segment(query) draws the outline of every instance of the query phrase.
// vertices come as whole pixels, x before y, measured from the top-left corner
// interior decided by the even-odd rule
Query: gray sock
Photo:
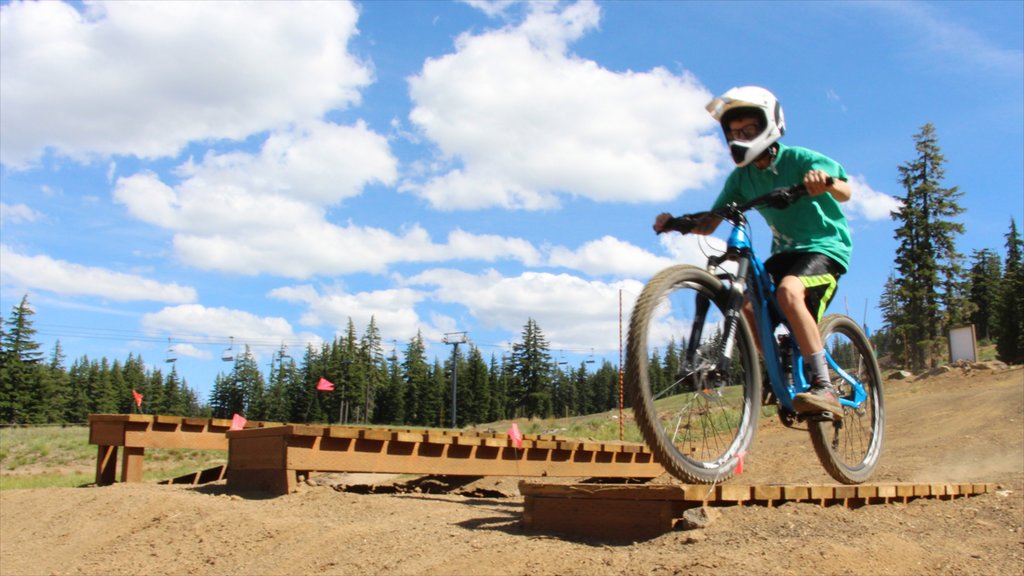
[[[829,383],[829,373],[824,351],[822,350],[812,354],[804,356],[804,360],[807,367],[807,371],[812,384],[816,381]]]

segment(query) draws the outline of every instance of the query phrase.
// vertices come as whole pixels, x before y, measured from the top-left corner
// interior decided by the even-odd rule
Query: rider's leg
[[[798,412],[810,412],[827,411],[838,417],[841,413],[841,407],[838,402],[838,396],[830,383],[822,342],[816,320],[808,308],[805,300],[806,288],[802,280],[795,276],[785,276],[777,286],[777,296],[780,307],[790,324],[793,335],[799,345],[809,372],[812,387],[810,391],[798,394],[794,398],[794,406]]]
[[[796,276],[789,275],[784,277],[778,285],[776,293],[779,305],[790,324],[795,339],[804,355],[812,354],[823,350],[823,344],[817,327],[817,323],[805,303],[806,289],[802,281]]]

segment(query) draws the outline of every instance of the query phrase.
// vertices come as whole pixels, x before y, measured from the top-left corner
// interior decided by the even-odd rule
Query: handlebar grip
[[[678,232],[685,235],[690,233],[697,225],[702,217],[705,213],[698,213],[694,214],[689,214],[671,218],[664,223],[659,234],[672,231]]]

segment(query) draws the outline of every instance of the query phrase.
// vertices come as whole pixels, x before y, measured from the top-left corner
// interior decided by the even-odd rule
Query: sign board
[[[974,324],[970,325],[954,327],[950,329],[949,336],[950,362],[953,363],[962,360],[972,362],[977,361],[978,357],[976,342]]]

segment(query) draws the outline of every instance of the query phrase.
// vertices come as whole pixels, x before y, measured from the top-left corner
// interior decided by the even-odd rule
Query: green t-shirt
[[[805,196],[784,210],[763,207],[758,209],[773,232],[772,254],[787,252],[816,252],[828,255],[848,270],[852,248],[852,242],[849,227],[839,204],[829,193],[813,197]],[[844,168],[834,160],[817,152],[802,147],[788,147],[780,143],[773,167],[762,170],[752,164],[735,169],[727,179],[712,209],[734,202],[738,204],[755,199],[777,188],[788,187],[801,182],[808,171],[821,170],[839,180],[848,180]]]

